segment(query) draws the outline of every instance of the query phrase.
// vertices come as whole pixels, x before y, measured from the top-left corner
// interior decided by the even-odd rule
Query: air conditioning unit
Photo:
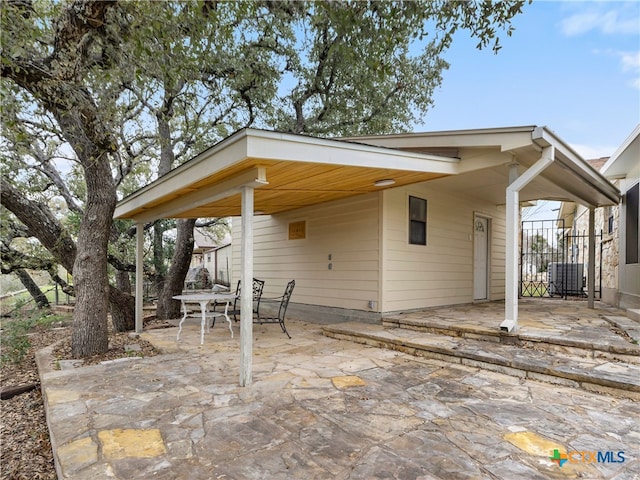
[[[583,275],[584,269],[584,264],[566,263],[550,263],[548,266],[548,280],[549,286],[548,290],[550,295],[584,295],[585,279]]]

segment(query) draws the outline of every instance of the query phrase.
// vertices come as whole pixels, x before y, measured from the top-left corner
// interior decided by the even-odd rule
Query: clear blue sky
[[[612,155],[640,121],[640,2],[636,0],[595,2],[533,0],[514,21],[515,30],[512,36],[500,35],[502,48],[496,56],[490,49],[478,51],[466,32],[458,32],[446,57],[451,66],[444,74],[442,85],[434,97],[435,105],[414,131],[425,131],[531,125],[547,126],[586,159]]]

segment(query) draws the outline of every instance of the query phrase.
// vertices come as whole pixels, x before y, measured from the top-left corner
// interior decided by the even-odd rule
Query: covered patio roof
[[[505,190],[510,182],[510,166],[516,166],[518,177],[540,159],[542,148],[554,146],[554,156],[550,165],[520,191],[520,201],[524,203],[539,200],[572,201],[594,207],[617,204],[619,200],[619,192],[608,180],[589,165],[569,146],[546,127],[532,126],[497,128],[385,135],[352,138],[352,140],[409,151],[427,153],[455,149],[456,155],[464,160],[457,166],[458,175],[437,181],[451,189],[476,194],[492,201],[497,205],[505,204]],[[470,172],[474,175],[463,175]]]
[[[331,140],[251,129],[244,129],[217,144],[164,176],[121,201],[116,208],[114,218],[126,218],[138,221],[147,221],[159,218],[190,218],[239,216],[241,212],[240,186],[251,183],[256,187],[254,203],[256,213],[273,214],[324,202],[375,191],[385,187],[375,186],[377,181],[393,178],[395,187],[455,174],[460,159],[398,150],[335,140]]]
[[[255,188],[254,210],[258,214],[272,214],[382,189],[438,179],[450,189],[473,193],[501,205],[505,202],[504,190],[509,183],[510,173],[508,166],[517,162],[519,173],[525,170],[538,160],[542,147],[555,145],[555,158],[551,165],[520,192],[520,202],[545,199],[576,202],[594,206],[617,204],[618,190],[549,131],[540,127],[510,127],[512,128],[362,137],[345,140],[333,140],[244,128],[164,176],[121,201],[116,208],[114,217],[145,222],[159,218],[190,218],[240,216],[241,210],[240,187],[250,182]],[[376,181],[394,179],[392,185],[376,186]]]

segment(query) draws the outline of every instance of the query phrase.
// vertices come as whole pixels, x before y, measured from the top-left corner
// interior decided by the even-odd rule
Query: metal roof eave
[[[539,152],[545,147],[554,146],[555,153],[554,162],[539,175],[558,188],[558,198],[563,197],[571,201],[595,206],[617,204],[620,199],[620,192],[605,177],[594,169],[574,150],[546,127],[533,125],[414,133],[393,134],[376,136],[350,137],[351,141],[361,141],[396,148],[436,146],[453,146],[471,148],[496,147],[502,152],[512,152],[518,157],[521,153],[533,149]],[[466,164],[464,159],[460,165],[461,170]],[[536,184],[535,180],[529,188],[533,188]]]
[[[594,169],[571,148],[545,127],[537,127],[532,133],[532,141],[540,147],[553,146],[555,150],[554,163],[578,178],[581,183],[574,184],[572,193],[580,198],[588,204],[594,206],[615,205],[619,203],[621,199],[620,191],[602,175]],[[609,203],[601,201],[603,196]],[[547,172],[553,174],[553,169]],[[558,175],[562,176],[562,172]]]
[[[633,163],[637,164],[640,160],[640,122],[609,159],[601,169],[602,174],[610,178],[615,178],[624,177],[631,170]]]

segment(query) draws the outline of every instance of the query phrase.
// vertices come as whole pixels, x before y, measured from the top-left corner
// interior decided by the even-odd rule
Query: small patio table
[[[207,321],[207,316],[224,316],[229,325],[229,329],[233,339],[233,333],[231,321],[228,315],[229,304],[235,299],[236,295],[229,293],[200,293],[196,294],[177,295],[171,298],[176,300],[180,300],[183,312],[183,317],[179,323],[179,330],[177,336],[179,342],[183,323],[188,316],[187,304],[199,304],[201,311],[201,346],[204,342],[204,332]],[[224,312],[207,312],[207,306],[210,302],[225,303],[225,308]]]

